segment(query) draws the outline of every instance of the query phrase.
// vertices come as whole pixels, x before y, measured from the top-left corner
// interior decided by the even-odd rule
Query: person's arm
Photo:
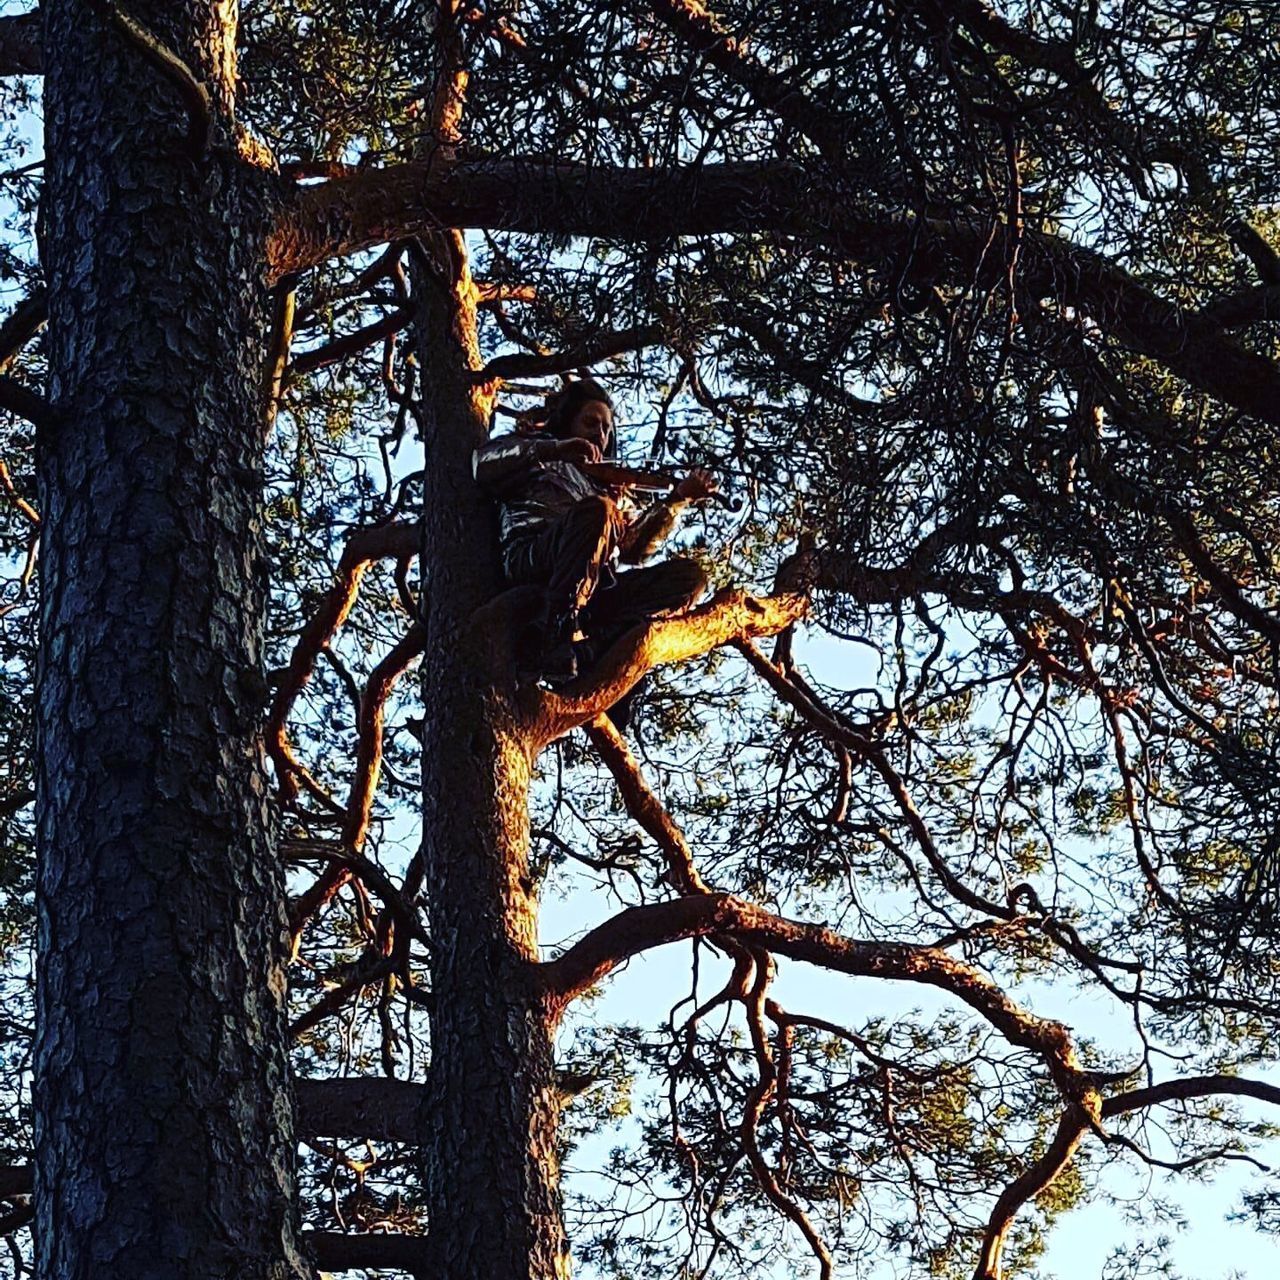
[[[651,556],[674,529],[679,514],[689,502],[707,497],[717,489],[710,472],[702,469],[696,469],[675,487],[670,496],[653,504],[628,526],[619,541],[619,558],[625,564],[638,564]]]
[[[496,497],[503,497],[520,488],[539,464],[553,460],[558,440],[508,434],[488,440],[473,452],[473,476],[479,485]]]
[[[659,500],[648,507],[625,529],[619,540],[619,559],[626,564],[639,564],[653,554],[674,529],[680,511],[687,505],[685,501],[670,497]]]
[[[507,434],[489,440],[473,452],[473,476],[479,485],[494,496],[501,499],[518,492],[540,465],[553,461],[593,461],[599,459],[599,452],[594,445],[584,441]]]

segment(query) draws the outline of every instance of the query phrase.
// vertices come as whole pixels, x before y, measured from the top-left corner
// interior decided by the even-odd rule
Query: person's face
[[[570,423],[568,433],[570,438],[586,440],[594,444],[604,453],[613,430],[613,417],[611,409],[604,402],[591,401],[580,406]]]

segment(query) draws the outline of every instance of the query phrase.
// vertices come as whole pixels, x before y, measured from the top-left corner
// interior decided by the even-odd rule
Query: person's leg
[[[652,566],[618,573],[614,586],[597,593],[582,614],[582,622],[588,638],[583,662],[594,663],[630,628],[661,614],[671,613],[690,606],[706,589],[706,576],[696,562],[683,557],[676,557]],[[620,732],[629,728],[633,704],[647,683],[646,675],[609,709],[608,714]]]
[[[656,565],[619,572],[613,586],[597,593],[583,612],[583,621],[592,636],[608,634],[614,639],[631,626],[657,616],[685,608],[692,604],[706,588],[706,576],[696,562],[684,557],[674,557]]]
[[[507,560],[507,578],[514,584],[534,584],[543,586],[546,602],[542,616],[537,620],[527,643],[521,647],[530,657],[528,672],[559,681],[571,679],[577,670],[571,642],[578,625],[578,610],[591,599],[615,544],[618,516],[614,503],[605,497],[584,500],[556,519],[548,522],[532,537],[509,549]]]

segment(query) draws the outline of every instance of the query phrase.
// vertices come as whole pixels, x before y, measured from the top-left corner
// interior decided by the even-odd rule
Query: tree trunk
[[[259,550],[262,448],[261,405],[267,301],[261,278],[270,178],[238,161],[231,138],[235,12],[229,1],[129,4],[130,13],[190,66],[211,95],[210,147],[195,155],[183,97],[131,38],[81,0],[45,0],[47,178],[43,248],[50,297],[49,362],[54,423],[39,439],[43,526],[39,732],[38,1035],[35,1061],[37,1260],[44,1280],[97,1277],[300,1277],[310,1273],[297,1252],[290,1103],[283,1010],[283,882],[274,854],[260,748],[262,578]]]
[[[428,1191],[429,1234],[421,1276],[436,1280],[555,1280],[568,1275],[567,1246],[560,1213],[557,1141],[558,1103],[553,1076],[553,1017],[533,988],[531,967],[537,959],[536,904],[528,870],[528,749],[513,715],[511,675],[496,673],[492,647],[503,638],[487,633],[473,615],[500,592],[495,512],[471,479],[471,451],[486,438],[492,395],[469,376],[477,366],[474,301],[460,234],[432,238],[432,263],[419,262],[415,272],[421,364],[426,373],[424,430],[426,451],[422,598],[428,638],[424,663],[424,869],[432,942],[432,1056],[422,1134]]]

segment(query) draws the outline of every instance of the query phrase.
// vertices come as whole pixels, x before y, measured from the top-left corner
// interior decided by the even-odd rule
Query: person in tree
[[[709,472],[695,468],[666,497],[639,511],[626,492],[591,478],[583,468],[614,456],[613,402],[603,387],[592,379],[579,379],[550,399],[544,428],[536,434],[508,434],[491,439],[473,454],[475,481],[501,505],[501,542],[505,576],[510,584],[544,587],[545,605],[522,648],[521,670],[554,684],[576,676],[580,659],[594,660],[628,628],[656,616],[689,607],[707,583],[702,569],[688,557],[673,557],[651,566],[614,571],[613,564],[638,565],[650,556],[673,529],[681,508],[716,492]],[[615,706],[615,721],[627,716]],[[573,643],[580,632],[586,642]]]

